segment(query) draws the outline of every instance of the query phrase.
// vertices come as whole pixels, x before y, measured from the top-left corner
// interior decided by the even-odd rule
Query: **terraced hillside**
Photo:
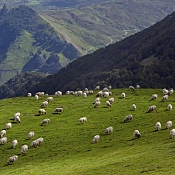
[[[18,174],[24,175],[29,174],[36,175],[40,174],[65,175],[71,175],[80,174],[84,175],[97,174],[121,174],[125,175],[136,174],[150,174],[154,175],[167,174],[174,174],[174,158],[175,152],[174,139],[170,139],[170,129],[165,129],[166,122],[170,120],[174,123],[174,108],[170,111],[167,110],[167,105],[171,103],[174,106],[174,95],[170,96],[167,101],[161,103],[162,93],[162,89],[136,89],[135,93],[127,88],[125,89],[111,89],[112,95],[109,97],[114,97],[115,100],[111,107],[106,107],[105,103],[108,98],[101,97],[101,105],[95,108],[93,104],[97,91],[85,98],[81,96],[65,95],[58,97],[52,95],[54,99],[45,109],[47,114],[38,116],[38,111],[42,102],[46,100],[47,96],[41,96],[36,102],[33,97],[20,97],[4,99],[0,101],[1,109],[0,118],[1,116],[0,125],[2,130],[7,122],[12,122],[12,128],[8,130],[6,136],[8,140],[7,144],[0,146],[1,154],[1,159],[0,163],[1,175]],[[20,149],[22,145],[26,144],[30,146],[31,142],[39,137],[43,137],[44,141],[41,145],[35,148],[31,148],[23,155],[20,154]],[[8,166],[6,162],[11,155],[18,155],[18,162]],[[17,123],[10,120],[17,111],[21,113],[21,123]],[[111,125],[114,129],[113,133],[104,136],[104,129]],[[157,111],[147,113],[147,108],[152,105],[157,105]],[[100,142],[92,144],[92,137],[98,134],[100,135]],[[133,114],[133,120],[127,123],[123,123],[125,117],[130,114]],[[142,136],[138,139],[133,137],[133,133],[135,129],[139,130]],[[56,107],[63,107],[63,112],[60,114],[54,114],[53,112]],[[11,148],[11,143],[13,139],[18,139],[18,146],[14,149]],[[27,136],[30,131],[35,131],[35,137],[28,141]],[[41,121],[46,118],[49,118],[51,122],[48,124],[40,126]],[[163,127],[158,131],[155,130],[155,123],[159,121]],[[87,122],[83,123],[78,123],[79,117],[87,117]],[[158,94],[158,98],[150,101],[151,95],[156,93]],[[120,93],[125,92],[127,96],[121,100]],[[137,108],[134,112],[131,107],[134,102]]]

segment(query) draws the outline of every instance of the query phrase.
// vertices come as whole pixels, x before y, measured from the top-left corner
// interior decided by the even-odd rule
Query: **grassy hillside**
[[[14,113],[18,111],[21,112],[21,124],[13,123],[12,129],[7,131],[8,144],[0,146],[1,154],[0,168],[2,175],[14,174],[19,174],[23,175],[28,174],[52,174],[71,175],[80,174],[84,175],[97,174],[121,174],[125,175],[134,174],[150,174],[154,175],[167,174],[173,174],[174,170],[174,158],[175,152],[174,139],[170,139],[169,132],[171,131],[165,128],[166,122],[170,120],[174,121],[174,109],[171,111],[167,111],[167,106],[170,102],[174,107],[174,95],[169,97],[166,102],[161,102],[162,93],[162,89],[137,89],[135,93],[128,89],[112,89],[112,96],[115,100],[110,109],[105,106],[106,98],[101,98],[101,106],[94,108],[92,103],[95,100],[97,91],[94,91],[94,94],[85,98],[81,96],[77,97],[72,95],[64,95],[60,97],[54,97],[54,101],[45,108],[47,115],[37,116],[40,105],[47,97],[45,95],[35,102],[34,97],[21,97],[5,99],[0,101],[1,108],[0,121],[1,130],[7,122],[11,122],[10,118],[13,118]],[[36,148],[31,148],[25,155],[20,155],[20,149],[23,144],[27,144],[29,146],[31,142],[40,137],[44,138],[43,144]],[[19,156],[18,162],[11,166],[5,165],[8,158],[15,154]],[[105,128],[112,125],[115,131],[109,135],[104,135]],[[45,118],[50,118],[51,122],[50,125],[39,126],[40,122]],[[138,139],[134,139],[133,135],[134,129],[138,129],[143,136]],[[149,105],[157,105],[157,111],[150,113],[146,113]],[[53,114],[54,108],[62,106],[64,110],[62,114]],[[130,114],[133,114],[133,120],[127,123],[123,123],[124,117]],[[99,134],[101,137],[99,142],[94,144],[91,143],[93,136]],[[159,131],[155,131],[155,124],[157,121],[161,122],[163,128]],[[30,140],[26,140],[27,136],[30,131],[36,132],[34,138]],[[11,149],[11,141],[17,139],[19,143],[15,149]],[[153,93],[157,93],[159,98],[154,101],[150,101],[150,98]],[[87,117],[87,122],[81,124],[77,121],[81,117]],[[126,92],[126,98],[122,99],[120,97],[121,92]],[[137,107],[136,111],[132,111],[131,107],[134,102]]]

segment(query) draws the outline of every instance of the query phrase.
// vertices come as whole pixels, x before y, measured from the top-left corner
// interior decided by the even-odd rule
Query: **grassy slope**
[[[88,96],[87,98],[71,96],[54,97],[54,101],[49,104],[46,108],[47,114],[42,116],[35,116],[38,112],[41,102],[45,100],[47,96],[41,97],[38,101],[34,101],[34,97],[30,98],[25,97],[21,98],[4,99],[0,101],[1,111],[0,116],[1,118],[0,125],[3,130],[5,123],[10,122],[15,112],[21,111],[21,124],[13,124],[12,130],[7,131],[8,144],[0,146],[1,156],[0,167],[2,175],[9,174],[19,174],[23,175],[28,174],[60,174],[64,175],[87,174],[148,174],[169,174],[173,173],[174,159],[175,152],[174,139],[170,139],[169,134],[170,130],[165,130],[165,125],[168,120],[174,121],[174,110],[170,111],[166,111],[168,103],[174,104],[174,96],[169,97],[168,102],[160,102],[163,92],[159,89],[141,89],[136,91],[137,95],[135,95],[128,89],[112,89],[113,95],[115,102],[111,108],[106,108],[105,103],[106,99],[101,98],[102,103],[100,107],[94,108],[92,102],[94,101],[96,92],[92,96]],[[29,149],[25,155],[19,155],[19,161],[11,166],[7,166],[6,162],[9,157],[15,154],[19,154],[21,145],[25,144],[30,145],[31,141],[40,137],[44,137],[44,142],[40,147]],[[63,106],[64,110],[62,114],[51,114],[56,106]],[[95,134],[100,134],[101,138],[99,143],[93,144],[90,142]],[[40,122],[45,118],[50,118],[52,124],[44,126],[39,126]],[[115,131],[109,135],[103,135],[105,128],[111,125]],[[133,139],[133,130],[138,129],[143,136],[139,139]],[[128,123],[123,123],[125,115],[133,114],[134,120]],[[157,112],[150,113],[146,113],[149,106],[153,104],[157,106]],[[162,122],[162,130],[155,132],[154,126],[157,121]],[[11,143],[14,138],[20,142],[17,148],[11,150]],[[31,140],[26,140],[27,136],[30,131],[35,131],[35,138]],[[148,101],[153,93],[158,93],[159,97],[154,101]],[[85,116],[88,120],[87,123],[79,124],[78,119]],[[126,99],[120,99],[120,92],[126,92]],[[137,106],[137,111],[131,111],[131,107],[134,102]]]

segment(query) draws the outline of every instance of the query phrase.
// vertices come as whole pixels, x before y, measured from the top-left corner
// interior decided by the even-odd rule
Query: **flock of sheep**
[[[95,90],[99,90],[96,95],[96,98],[93,103],[94,108],[100,107],[101,103],[101,98],[103,98],[107,99],[106,102],[106,107],[111,107],[115,100],[114,97],[109,97],[112,96],[112,92],[110,91],[111,87],[105,88],[102,91],[98,85],[95,89]],[[8,130],[12,128],[12,123],[8,123],[5,125],[5,129],[1,130],[0,135],[0,145],[3,145],[7,143],[7,139],[6,135]],[[83,91],[67,91],[66,94],[67,95],[83,96],[85,98],[89,95],[93,94],[93,92],[91,89],[90,92],[87,88]],[[49,103],[53,101],[53,97],[51,96],[46,98],[46,100],[41,103],[40,108],[38,112],[39,114],[37,115],[43,115],[47,114],[46,110],[44,108],[48,106]],[[169,95],[173,95],[173,89],[163,89],[163,96],[161,100],[162,102],[167,100]],[[32,141],[30,145],[30,148],[38,147],[42,143],[44,139],[42,137]],[[15,155],[10,157],[9,158],[7,162],[8,165],[13,163],[17,161],[19,156]],[[16,112],[12,120],[18,123],[21,123],[20,114],[20,112]],[[22,145],[20,152],[20,154],[23,154],[27,152],[29,148],[28,145]],[[111,134],[113,132],[113,128],[114,127],[110,126],[105,129],[104,134],[105,135]],[[37,92],[34,97],[34,100],[38,100],[40,96],[46,96],[49,94],[44,94],[44,92]],[[129,122],[134,119],[132,113],[124,118],[124,123]],[[53,113],[57,113],[61,114],[63,112],[63,108],[61,107],[56,107],[53,111]],[[100,141],[100,135],[98,134],[92,138],[92,143],[96,143]],[[141,134],[138,130],[134,130],[133,134],[134,138],[140,138]],[[41,126],[46,124],[50,124],[50,120],[51,119],[47,118],[43,120],[42,120],[40,124]],[[157,106],[153,105],[148,108],[147,113],[151,112],[156,111],[156,107]],[[161,128],[161,124],[162,123],[158,122],[154,125],[156,130],[160,130]],[[81,123],[83,123],[87,122],[87,117],[81,117],[78,121]],[[12,142],[12,146],[13,150],[18,144],[18,142],[15,138]],[[170,130],[170,138],[174,138],[175,136],[175,129]],[[168,121],[166,124],[166,128],[168,129],[172,127],[172,121]],[[28,135],[28,139],[32,139],[34,136],[34,131],[31,131]],[[58,91],[54,93],[56,97],[62,96],[62,91]],[[153,94],[150,99],[150,100],[154,100],[158,98],[158,94]],[[122,92],[120,96],[121,100],[122,99],[126,97],[126,93]],[[172,106],[170,103],[167,107],[167,110],[172,110]],[[132,110],[136,110],[137,108],[135,104],[132,104]],[[132,90],[135,92],[135,89],[132,85],[128,88]],[[28,97],[32,97],[32,96],[31,92],[27,94]],[[137,84],[136,89],[138,89],[141,87]]]

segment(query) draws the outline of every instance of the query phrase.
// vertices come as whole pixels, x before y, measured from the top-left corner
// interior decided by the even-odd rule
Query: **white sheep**
[[[12,148],[14,148],[18,145],[18,141],[17,140],[13,140],[12,143]]]
[[[170,138],[174,138],[175,136],[175,129],[172,129],[170,132]]]
[[[28,139],[30,139],[34,137],[34,131],[30,131],[32,132],[29,132],[28,137]]]
[[[8,123],[5,125],[5,129],[8,130],[12,128],[12,123]]]
[[[129,122],[133,119],[133,115],[129,114],[131,115],[126,116],[124,120],[124,123]]]
[[[87,118],[85,117],[81,117],[79,120],[80,124],[81,123],[87,122]]]
[[[43,143],[44,139],[42,137],[37,139],[36,139],[39,145],[42,143]]]
[[[49,97],[45,100],[48,102],[52,102],[53,101],[53,97]]]
[[[21,120],[19,116],[17,116],[16,115],[15,120],[17,123],[21,123]]]
[[[173,88],[170,88],[168,91],[168,95],[173,95]]]
[[[125,98],[126,96],[126,95],[123,91],[121,94],[121,98]]]
[[[100,135],[95,135],[93,138],[92,143],[96,143],[99,142],[100,138]]]
[[[33,95],[31,93],[27,93],[27,96],[30,97]]]
[[[42,115],[47,113],[45,109],[39,109],[39,115]]]
[[[41,108],[47,107],[46,106],[48,105],[48,101],[44,101],[43,103],[42,101]]]
[[[109,107],[111,107],[111,103],[107,100],[106,102],[106,106]]]
[[[105,98],[109,97],[109,92],[105,92],[107,91],[103,92],[103,97]]]
[[[114,127],[110,126],[107,128],[106,129],[104,133],[105,135],[109,134],[113,132],[113,128]]]
[[[136,89],[140,89],[140,85],[136,85]]]
[[[84,99],[85,98],[87,97],[87,93],[85,91],[83,94]]]
[[[134,86],[129,86],[129,89],[133,90],[134,92],[135,90]]]
[[[114,98],[112,97],[113,98],[109,98],[108,100],[111,104],[114,103]]]
[[[136,105],[134,104],[132,104],[132,110],[136,110]]]
[[[102,97],[103,96],[103,92],[101,91],[99,91],[96,95],[96,97]]]
[[[164,95],[161,100],[161,102],[163,102],[167,100],[168,100],[168,95]]]
[[[156,111],[156,107],[157,106],[153,105],[149,107],[147,111],[147,113],[154,111]]]
[[[140,138],[141,136],[140,132],[137,130],[135,130],[133,134],[134,137],[136,138]]]
[[[63,112],[63,108],[59,107],[57,107],[56,109],[55,107],[54,113],[62,113]]]
[[[100,90],[100,86],[96,86],[94,90]]]
[[[94,109],[95,108],[98,106],[100,106],[101,102],[100,101],[96,101],[94,105]]]
[[[62,92],[61,91],[57,91],[56,93],[55,91],[55,94],[57,97],[62,96]]]
[[[155,130],[160,130],[161,128],[161,123],[160,122],[156,122],[155,128],[157,129]]]
[[[21,148],[20,153],[23,154],[27,152],[28,150],[28,145],[23,145]]]
[[[171,126],[172,128],[172,121],[168,121],[166,124],[166,127],[168,130]]]
[[[50,119],[48,118],[46,119],[44,119],[41,123],[40,125],[42,126],[44,124],[50,124]]]
[[[30,148],[34,148],[33,147],[35,148],[40,145],[39,144],[38,140],[35,140],[33,141],[32,142],[30,145]]]
[[[152,100],[154,100],[158,98],[158,94],[152,94],[151,99]]]
[[[7,162],[8,166],[9,165],[17,161],[18,161],[18,157],[19,156],[15,155],[11,157],[10,157]]]
[[[0,145],[3,145],[7,143],[7,137],[2,137],[0,140]]]
[[[170,104],[168,104],[167,108],[170,112],[172,109],[172,105]]]
[[[2,129],[4,130],[1,130],[0,134],[0,138],[1,138],[6,135],[6,130]]]
[[[36,94],[35,93],[34,99],[37,100],[39,99],[39,96]]]

